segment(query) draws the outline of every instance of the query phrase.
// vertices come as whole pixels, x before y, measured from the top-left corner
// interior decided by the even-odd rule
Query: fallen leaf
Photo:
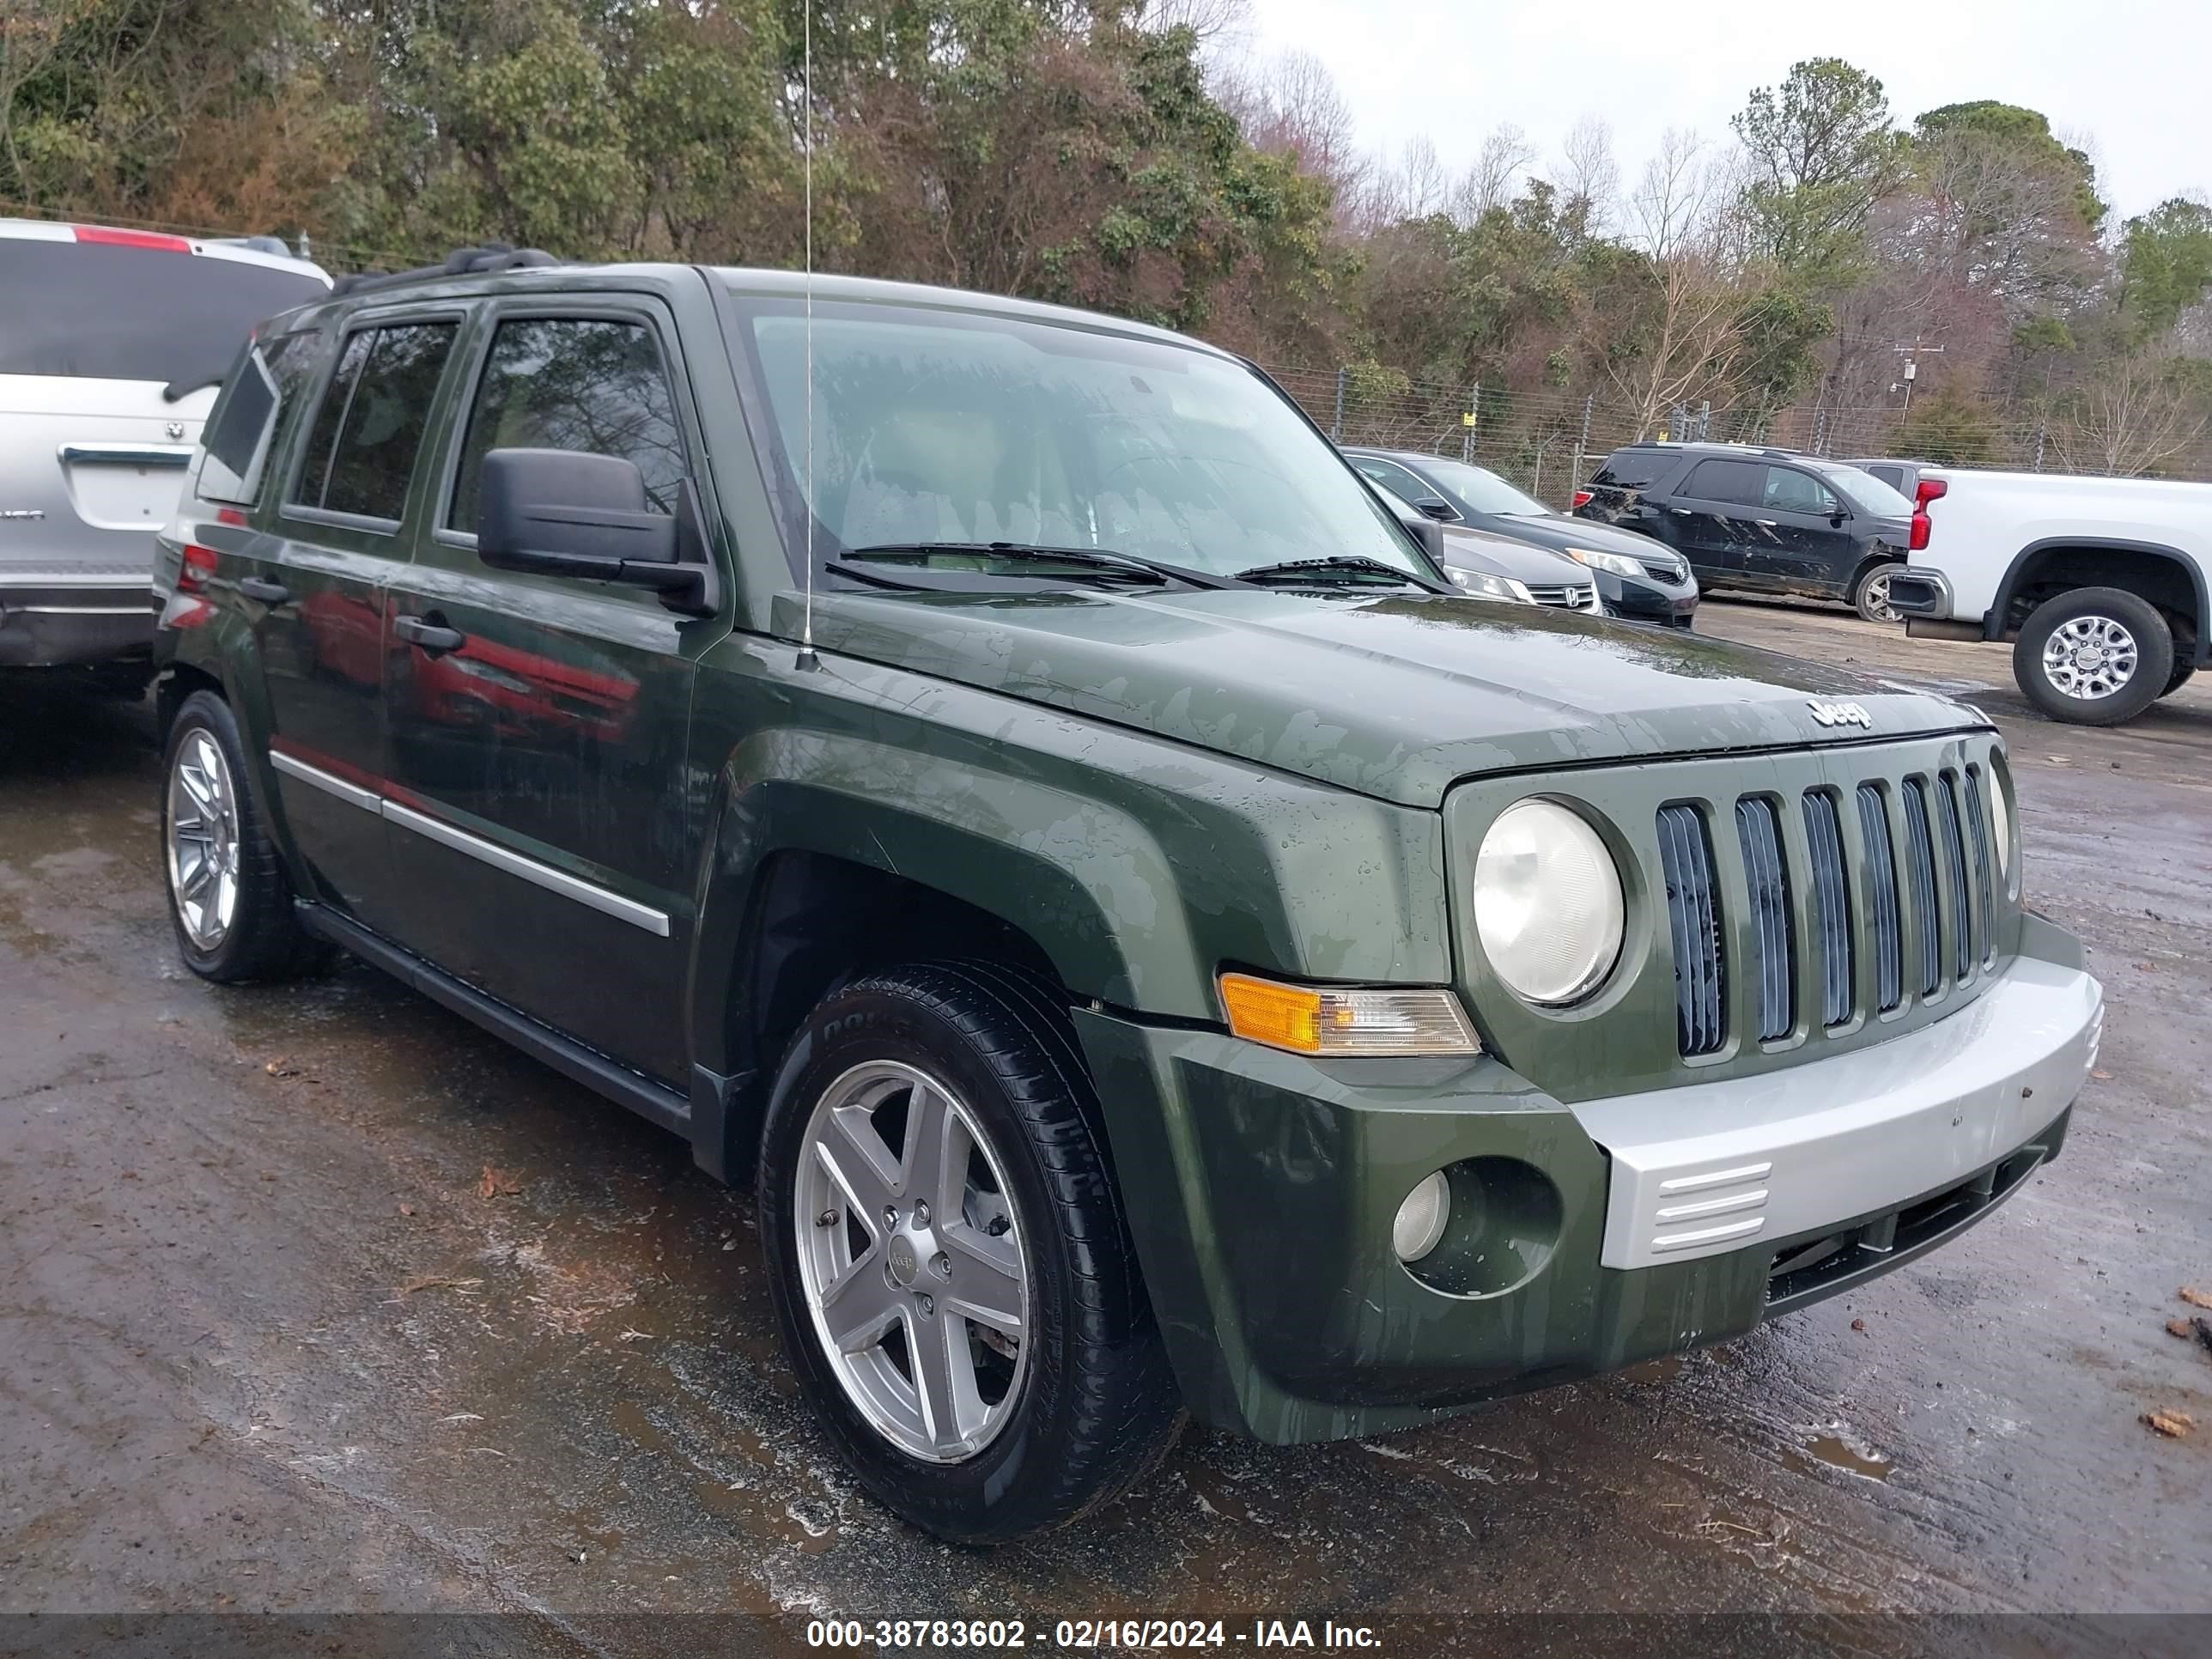
[[[398,1213],[404,1217],[412,1217],[415,1213],[414,1206],[401,1203],[398,1206]]]
[[[2102,1070],[2094,1070],[2091,1076],[2097,1080],[2105,1081],[2112,1080],[2113,1074],[2109,1072]]]
[[[2179,1298],[2191,1305],[2212,1310],[2212,1295],[2191,1286],[2183,1286],[2179,1291]]]
[[[2142,1413],[2140,1420],[2154,1432],[2163,1437],[2175,1438],[2185,1437],[2194,1430],[2194,1419],[2187,1413],[2177,1412],[2149,1412]]]
[[[424,1274],[410,1279],[398,1287],[400,1296],[408,1296],[426,1289],[444,1288],[466,1291],[482,1285],[481,1278],[462,1278],[430,1274]]]
[[[283,1078],[291,1077],[298,1074],[297,1069],[292,1066],[288,1059],[281,1057],[266,1062],[264,1071],[270,1076]]]
[[[519,1179],[486,1164],[483,1168],[477,1189],[480,1198],[517,1195],[522,1188]]]
[[[2146,973],[2155,973],[2160,971],[2157,963],[2147,962],[2138,962],[2136,965],[2138,970]]]
[[[1867,1329],[1864,1318],[1855,1318],[1851,1322],[1850,1328],[1853,1331],[1863,1333]]]
[[[2166,1322],[2165,1328],[2168,1334],[2175,1337],[2187,1339],[2194,1334],[2191,1321],[2176,1317]]]

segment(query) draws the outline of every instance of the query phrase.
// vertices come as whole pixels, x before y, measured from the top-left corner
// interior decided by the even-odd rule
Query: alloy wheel
[[[1901,614],[1894,609],[1888,597],[1893,574],[1886,570],[1875,573],[1867,577],[1862,587],[1861,605],[1863,614],[1870,620],[1881,623],[1893,623],[1901,620]]]
[[[864,1419],[900,1451],[925,1462],[958,1463],[980,1453],[1016,1412],[1028,1359],[1031,1297],[1023,1238],[1000,1160],[971,1109],[943,1081],[905,1063],[877,1060],[842,1074],[818,1100],[803,1135],[793,1217],[801,1286],[820,1346],[845,1394]]]
[[[2139,662],[2139,649],[2134,635],[2118,621],[2098,614],[2070,618],[2054,629],[2043,646],[2042,664],[2046,679],[2059,694],[2081,701],[2100,701],[2122,690],[2133,678]]]
[[[211,952],[222,945],[233,923],[238,901],[240,846],[239,808],[234,782],[219,744],[207,729],[197,726],[187,734],[174,754],[167,799],[167,860],[171,896],[183,929],[198,950]]]

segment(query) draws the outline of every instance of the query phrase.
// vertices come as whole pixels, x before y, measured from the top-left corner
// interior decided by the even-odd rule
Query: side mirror
[[[1399,516],[1401,523],[1422,546],[1432,560],[1441,566],[1443,562],[1445,540],[1442,526],[1431,518],[1413,513],[1401,513]]]
[[[1458,514],[1449,503],[1439,497],[1431,496],[1415,499],[1410,504],[1419,513],[1434,520],[1440,522],[1451,522],[1457,519]]]
[[[1848,509],[1838,507],[1829,515],[1832,527],[1841,528],[1852,516]]]
[[[562,450],[505,448],[489,451],[483,459],[478,491],[477,554],[490,567],[656,588],[672,607],[706,615],[716,607],[718,585],[711,562],[682,560],[679,518],[649,509],[641,474],[634,462],[617,457]]]

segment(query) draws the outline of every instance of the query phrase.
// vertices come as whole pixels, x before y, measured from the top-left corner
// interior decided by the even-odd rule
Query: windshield
[[[1895,489],[1863,470],[1848,465],[1832,465],[1822,468],[1823,474],[1865,511],[1877,517],[1911,517],[1915,510],[1913,504]]]
[[[1551,509],[1486,469],[1449,459],[1424,457],[1419,470],[1457,495],[1473,513],[1519,516],[1548,514]]]
[[[1432,580],[1411,540],[1328,444],[1263,380],[1240,364],[1191,349],[1014,318],[817,300],[813,324],[813,489],[807,490],[805,319],[796,301],[762,302],[750,318],[753,368],[771,408],[775,470],[815,516],[817,550],[833,557],[861,550],[961,544],[988,559],[987,544],[1102,550],[1221,576],[1298,560],[1367,559]],[[786,529],[793,546],[805,539],[795,521]]]
[[[319,274],[177,251],[60,240],[0,237],[0,291],[9,295],[9,321],[0,331],[0,373],[175,383],[182,392],[218,382],[259,321],[325,294],[328,286]]]

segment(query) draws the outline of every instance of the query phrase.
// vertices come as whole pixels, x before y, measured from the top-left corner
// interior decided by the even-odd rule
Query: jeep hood
[[[817,593],[814,629],[818,647],[1112,722],[1403,805],[1437,807],[1455,781],[1474,775],[1905,737],[1987,726],[1978,712],[1944,698],[1781,655],[1571,613],[1432,594],[1232,590],[1141,592],[1079,589],[1017,595]],[[1856,702],[1871,715],[1871,728],[1821,724],[1815,701]],[[797,634],[795,605],[777,629]]]

